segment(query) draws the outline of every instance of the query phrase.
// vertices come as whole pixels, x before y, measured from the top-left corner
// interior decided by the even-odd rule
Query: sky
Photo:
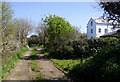
[[[103,15],[103,11],[96,2],[12,2],[11,4],[12,6],[13,11],[14,9],[14,13],[13,17],[16,18],[27,18],[33,21],[33,22],[36,26],[40,21],[41,23],[41,18],[43,18],[46,16],[44,15],[49,16],[49,14],[59,16],[65,18],[65,20],[69,21],[72,26],[75,26],[79,28],[82,33],[86,33],[87,31],[86,27],[88,22],[89,21],[91,17],[99,17]]]

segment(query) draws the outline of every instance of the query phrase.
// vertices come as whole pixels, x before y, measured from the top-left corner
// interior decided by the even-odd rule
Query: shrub
[[[37,49],[36,48],[34,49],[33,50],[30,55],[30,59],[32,60],[36,60],[37,58],[37,54],[36,56],[37,52]]]
[[[81,58],[81,62],[83,58],[87,58],[93,56],[93,54],[97,53],[100,49],[104,47],[109,45],[110,46],[118,46],[119,42],[120,43],[119,39],[118,39],[114,37],[108,37],[106,38],[92,39],[85,39],[77,40],[73,40],[67,44],[67,46],[61,48],[56,50],[50,49],[52,50],[48,50],[50,51],[50,55],[49,56],[54,58],[63,59],[74,59],[72,58],[76,59]]]
[[[69,59],[73,57],[73,55],[74,49],[70,46],[66,46],[62,48],[57,50],[52,50],[54,49],[49,50],[50,54],[49,53],[49,57],[60,59]]]
[[[92,54],[94,54],[99,51],[99,50],[105,46],[109,45],[114,46],[118,46],[119,42],[120,43],[119,39],[118,39],[114,37],[109,37],[105,38],[93,39],[88,39],[76,40],[69,43],[69,45],[73,47],[74,49],[74,54],[76,57],[77,58],[86,57],[84,58],[89,57],[94,55]]]
[[[92,58],[87,62],[83,64],[79,64],[74,67],[73,68],[69,73],[70,76],[73,77],[74,80],[80,80],[84,82],[91,81],[108,81],[113,80],[115,81],[120,80],[119,78],[120,76],[120,63],[119,58],[120,60],[120,54],[119,56],[120,52],[119,49],[120,47],[108,46],[106,46],[96,53],[94,54],[93,58]]]

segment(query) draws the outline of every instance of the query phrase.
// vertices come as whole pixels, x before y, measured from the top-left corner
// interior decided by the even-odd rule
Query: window
[[[101,28],[99,28],[99,33],[101,33]]]
[[[93,29],[91,29],[91,33],[93,33]]]
[[[91,26],[93,26],[93,21],[91,21]]]
[[[115,26],[113,26],[113,29],[115,29]]]
[[[105,33],[107,33],[107,29],[105,29]]]

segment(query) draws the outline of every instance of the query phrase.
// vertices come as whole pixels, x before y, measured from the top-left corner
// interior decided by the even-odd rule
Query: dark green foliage
[[[74,48],[74,55],[76,55],[76,57],[85,57],[86,58],[91,56],[95,53],[99,51],[99,50],[105,46],[109,45],[114,46],[118,46],[119,42],[119,39],[118,39],[114,37],[109,37],[107,38],[92,39],[85,39],[77,41],[71,41],[73,42],[69,44]]]
[[[120,56],[120,50],[119,52],[120,47],[109,46],[109,45],[101,49],[96,53],[93,56],[90,60],[83,64],[79,64],[74,67],[69,73],[70,76],[75,80],[80,80],[84,82],[91,81],[109,81],[113,80],[115,81],[120,80],[119,78],[120,76],[120,60],[119,62]]]
[[[103,2],[99,2],[99,5],[102,6],[100,7],[104,9],[104,13],[105,15],[108,19],[109,20],[113,20],[114,23],[114,25],[116,20],[119,24],[120,22],[120,1],[118,0],[116,0],[112,1],[112,0],[108,2],[109,1],[101,0]]]
[[[35,46],[39,47],[41,45],[40,40],[40,38],[39,37],[34,35],[34,36],[29,37],[31,38],[27,38],[28,45],[31,47],[35,47]]]
[[[119,39],[118,39],[114,37],[109,37],[107,38],[92,39],[89,39],[75,40],[74,40],[70,42],[68,42],[70,43],[66,45],[69,45],[61,48],[61,49],[54,50],[52,49],[48,50],[50,54],[48,55],[53,58],[64,59],[76,59],[81,58],[81,63],[83,58],[87,58],[92,56],[96,53],[102,48],[109,45],[115,47],[117,47],[120,42]]]
[[[36,60],[37,58],[37,49],[33,49],[32,53],[30,55],[30,59],[32,60]]]
[[[49,52],[49,54],[50,52],[49,57],[60,59],[70,59],[75,56],[73,56],[74,49],[70,46],[66,46],[62,48],[57,50],[52,50],[52,48]]]

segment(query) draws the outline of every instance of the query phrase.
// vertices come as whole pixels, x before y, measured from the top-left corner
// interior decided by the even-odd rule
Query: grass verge
[[[53,61],[56,66],[67,74],[72,68],[73,66],[80,63],[80,60],[75,60],[69,59],[71,60],[65,60],[55,59],[51,59],[49,60]]]
[[[2,73],[2,57],[0,57],[0,82],[1,82],[2,78],[2,75],[1,77]]]
[[[28,48],[29,47],[25,46],[16,53],[12,54],[10,60],[6,62],[8,63],[6,65],[2,65],[2,76],[0,77],[4,78],[5,73],[10,72],[11,69],[15,67],[17,62],[23,55],[28,49]],[[3,60],[4,60],[4,59],[3,58]]]
[[[74,60],[72,59],[66,60],[62,59],[64,60],[58,59],[51,59],[49,60],[53,61],[56,66],[67,74],[68,74],[71,69],[72,71],[72,68],[78,64],[82,63],[81,62],[81,60],[79,59],[75,59]],[[86,60],[89,60],[89,58],[85,59],[83,61],[84,64]]]

